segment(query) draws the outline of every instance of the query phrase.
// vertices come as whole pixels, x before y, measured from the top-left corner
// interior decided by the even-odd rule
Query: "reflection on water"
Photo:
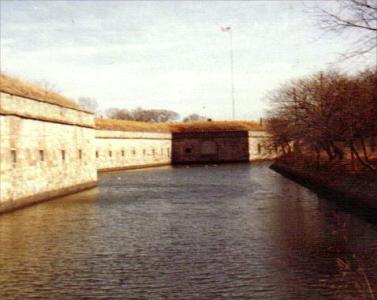
[[[73,299],[78,298],[103,299],[304,299],[362,297],[365,281],[357,282],[361,277],[354,273],[341,272],[337,258],[361,267],[373,289],[377,284],[377,226],[336,208],[330,201],[318,198],[315,194],[271,171],[265,163],[154,169],[101,174],[98,188],[81,193],[47,202],[0,217],[0,299]]]

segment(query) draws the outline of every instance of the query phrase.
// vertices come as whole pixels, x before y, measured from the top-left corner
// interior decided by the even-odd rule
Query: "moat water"
[[[98,188],[43,203],[16,212],[0,216],[0,299],[337,299],[371,298],[371,294],[377,288],[377,226],[368,219],[351,213],[346,209],[319,197],[314,193],[270,170],[267,163],[253,163],[215,166],[171,167],[100,174]]]

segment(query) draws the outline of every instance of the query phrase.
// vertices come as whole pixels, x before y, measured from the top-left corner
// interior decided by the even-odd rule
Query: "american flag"
[[[225,27],[221,27],[221,31],[226,32],[230,31],[231,29],[231,27],[229,26]]]

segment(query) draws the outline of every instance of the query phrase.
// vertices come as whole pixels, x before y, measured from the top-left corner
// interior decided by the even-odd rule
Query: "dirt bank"
[[[375,176],[339,174],[334,174],[327,171],[301,168],[282,162],[275,162],[271,165],[271,169],[317,192],[322,192],[331,195],[332,199],[342,203],[355,205],[362,208],[377,210],[377,177]]]

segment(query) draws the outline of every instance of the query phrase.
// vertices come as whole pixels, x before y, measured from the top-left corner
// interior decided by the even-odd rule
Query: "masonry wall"
[[[271,148],[269,141],[271,135],[267,132],[262,130],[256,130],[254,131],[249,131],[248,133],[249,155],[249,159],[250,161],[259,160],[270,160],[275,158],[279,155],[278,154],[275,150]]]
[[[186,133],[173,133],[173,163],[223,162],[235,162],[250,161],[268,159],[273,159],[277,155],[269,145],[269,134],[262,130],[257,130],[253,131],[196,132]]]
[[[171,164],[171,160],[172,138],[171,133],[145,132],[134,132],[111,130],[97,130],[96,133],[95,145],[96,167],[100,171],[123,169],[137,168]]]
[[[134,132],[94,128],[94,116],[89,112],[36,100],[0,92],[0,213],[57,196],[75,192],[95,186],[97,179],[97,170],[102,171],[185,163],[226,162],[236,162],[272,158],[271,153],[267,151],[268,134],[263,131],[199,132],[186,133]]]
[[[97,173],[95,165],[94,140],[94,119],[92,114],[90,113],[40,101],[11,95],[0,92],[0,212],[6,211],[57,196],[81,190],[95,185],[97,178]]]
[[[184,133],[173,133],[173,163],[192,163],[215,162],[232,162],[249,161],[249,148],[248,131],[234,131],[228,132],[206,132]]]

